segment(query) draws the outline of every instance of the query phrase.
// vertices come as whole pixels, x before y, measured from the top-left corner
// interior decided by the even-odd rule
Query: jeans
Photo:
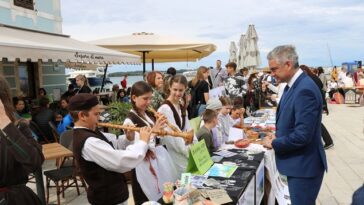
[[[208,105],[205,104],[201,104],[197,105],[198,107],[198,116],[201,116],[204,111],[206,110],[206,106]]]

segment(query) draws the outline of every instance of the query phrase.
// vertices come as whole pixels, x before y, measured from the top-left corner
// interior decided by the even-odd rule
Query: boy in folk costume
[[[69,108],[72,117],[75,123],[73,135],[73,148],[77,166],[89,186],[87,193],[88,200],[91,204],[96,205],[127,204],[127,200],[129,195],[126,179],[122,173],[129,171],[137,166],[144,158],[148,149],[148,144],[151,133],[151,129],[146,127],[140,129],[140,140],[134,142],[134,136],[127,131],[126,137],[122,136],[117,139],[106,136],[97,130],[97,123],[99,119],[100,113],[97,97],[90,94],[78,94],[70,99]]]

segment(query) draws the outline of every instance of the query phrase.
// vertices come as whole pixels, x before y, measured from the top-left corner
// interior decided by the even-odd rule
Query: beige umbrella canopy
[[[245,66],[251,68],[251,69],[255,68],[259,66],[261,62],[260,58],[260,54],[259,49],[257,44],[258,38],[257,32],[256,31],[254,25],[249,25],[246,35],[246,41],[247,41],[245,60]]]
[[[143,32],[141,33],[134,33],[131,35],[108,38],[91,41],[90,43],[111,49],[141,56],[143,59],[143,72],[145,72],[145,62],[175,62],[196,61],[200,59],[209,55],[216,50],[215,44],[194,41],[192,40],[175,38],[175,37],[157,35],[152,33],[147,33]]]
[[[236,45],[234,41],[231,41],[230,43],[229,54],[230,54],[229,58],[229,62],[232,62],[237,63],[237,49]]]

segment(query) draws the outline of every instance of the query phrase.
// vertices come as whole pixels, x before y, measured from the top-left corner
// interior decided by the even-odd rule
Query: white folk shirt
[[[154,134],[152,134],[149,141],[148,146],[149,149],[154,149],[156,145],[156,141],[155,139],[156,135]],[[147,115],[144,115],[145,119],[139,117],[144,123],[148,125],[148,124],[153,125],[155,124],[151,118]],[[124,121],[123,125],[135,125],[130,118],[126,118]],[[135,141],[139,141],[140,140],[140,136],[139,132],[135,132]],[[132,112],[139,116],[133,109],[129,112]],[[151,128],[153,127],[149,126],[147,126]]]
[[[186,145],[184,139],[179,137],[166,136],[160,139],[162,144],[167,146],[167,149],[171,157],[175,164],[175,165],[178,175],[186,171],[187,164],[189,155],[189,151],[190,145]],[[174,125],[178,128],[173,115],[173,111],[171,109],[168,104],[163,104],[158,110],[158,112],[162,113],[167,119],[170,123]],[[185,121],[185,126],[182,131],[187,131],[191,129],[189,122],[188,117],[186,114]],[[180,117],[181,123],[182,121],[181,112],[180,108],[175,106],[175,108],[177,111]],[[197,136],[194,136],[192,145],[198,141],[196,137]],[[172,130],[168,127],[164,129],[167,129],[171,131]]]
[[[138,141],[134,143],[128,140],[125,135],[120,135],[118,140],[114,134],[107,133],[103,133],[106,138],[113,144],[114,148],[111,145],[104,141],[94,137],[89,137],[85,142],[82,151],[82,157],[87,161],[93,162],[97,164],[107,170],[116,172],[120,173],[124,173],[134,168],[143,160],[148,149],[148,147],[146,143],[142,141]],[[73,128],[85,128],[76,126]]]

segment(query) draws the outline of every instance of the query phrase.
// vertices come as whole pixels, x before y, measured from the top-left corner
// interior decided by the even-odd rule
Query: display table
[[[228,204],[245,204],[243,205],[257,204],[259,205],[263,197],[264,191],[264,152],[256,153],[250,153],[245,149],[230,149],[228,150],[237,154],[237,155],[230,157],[224,157],[220,163],[229,162],[233,162],[239,167],[229,179],[230,180],[236,180],[236,184],[226,187],[225,189],[230,197],[234,201]],[[226,180],[226,178],[214,177],[210,177],[220,180]]]
[[[262,152],[255,154],[248,154],[247,150],[239,149],[230,149],[229,151],[236,153],[237,155],[230,157],[225,157],[218,163],[230,162],[235,163],[238,167],[237,169],[230,178],[216,177],[207,177],[212,178],[219,182],[223,185],[225,190],[232,200],[232,202],[227,204],[239,204],[246,205],[259,204],[263,196],[264,191],[264,153]],[[164,204],[162,198],[157,202]],[[227,181],[232,181],[235,183],[224,183]]]

